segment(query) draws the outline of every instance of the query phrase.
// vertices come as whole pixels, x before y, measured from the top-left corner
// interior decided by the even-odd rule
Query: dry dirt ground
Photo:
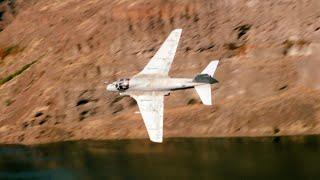
[[[140,71],[152,56],[172,29],[183,28],[182,38],[170,73],[171,77],[192,77],[199,72],[213,59],[221,59],[216,75],[220,83],[213,86],[213,98],[214,106],[208,107],[202,105],[193,90],[178,91],[165,98],[164,137],[265,136],[320,134],[320,0],[135,0],[62,0],[0,0],[0,143],[12,143],[33,144],[67,140],[98,139],[148,138],[141,116],[133,112],[138,110],[135,101],[128,97],[121,97],[115,93],[106,92],[104,82],[110,82],[122,77],[129,77]]]

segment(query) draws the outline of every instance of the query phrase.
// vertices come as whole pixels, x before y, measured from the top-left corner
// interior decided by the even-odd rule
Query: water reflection
[[[244,179],[269,179],[273,178],[282,179],[302,179],[309,178],[316,179],[320,178],[320,169],[318,163],[320,160],[319,152],[320,137],[310,137],[272,138],[245,138],[217,139],[211,138],[189,139],[170,139],[162,144],[154,144],[146,140],[99,141],[66,142],[32,147],[18,146],[4,146],[0,147],[0,178],[55,179],[137,179],[143,178],[154,179],[173,179],[177,178],[186,179],[234,179],[239,178]]]

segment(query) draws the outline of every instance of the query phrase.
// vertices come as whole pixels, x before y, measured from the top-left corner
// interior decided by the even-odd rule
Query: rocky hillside
[[[88,1],[74,0],[63,1],[49,0],[0,0],[0,142],[30,144],[66,140],[93,139],[148,138],[140,115],[133,113],[138,110],[135,101],[128,97],[121,97],[115,93],[105,92],[104,82],[111,82],[121,77],[129,77],[140,71],[156,51],[171,30],[182,27],[183,32],[174,63],[170,72],[171,77],[192,77],[199,72],[213,59],[220,59],[220,64],[215,77],[221,82],[213,87],[213,96],[214,106],[206,107],[202,105],[193,90],[178,91],[165,98],[165,110],[164,133],[165,137],[240,136],[270,136],[320,133],[320,1],[316,0],[196,0],[129,0],[92,0]]]

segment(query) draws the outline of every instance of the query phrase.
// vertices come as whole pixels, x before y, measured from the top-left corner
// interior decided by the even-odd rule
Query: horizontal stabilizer
[[[207,66],[201,73],[202,74],[207,74],[211,76],[212,78],[217,68],[219,61],[217,60],[213,60],[215,61],[211,61]]]
[[[204,105],[212,105],[211,94],[211,85],[209,84],[206,84],[197,86],[194,87],[199,96],[201,100]]]

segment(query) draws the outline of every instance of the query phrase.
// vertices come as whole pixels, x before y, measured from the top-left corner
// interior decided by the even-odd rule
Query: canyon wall
[[[104,82],[111,82],[122,77],[131,77],[140,71],[153,55],[170,32],[176,28],[183,28],[182,37],[170,73],[170,77],[193,77],[203,69],[211,60],[219,59],[220,63],[216,74],[219,84],[212,85],[214,105],[209,107],[203,106],[194,90],[177,91],[165,98],[164,138],[173,137],[267,136],[316,134],[320,133],[320,72],[318,68],[320,64],[320,1],[314,0],[154,0],[145,1],[107,0],[92,0],[88,1],[76,0],[61,1],[53,0],[2,0],[0,7],[0,142],[30,144],[69,140],[147,138],[147,133],[140,115],[135,113],[138,109],[134,100],[129,97],[122,97],[115,93],[106,92]]]

